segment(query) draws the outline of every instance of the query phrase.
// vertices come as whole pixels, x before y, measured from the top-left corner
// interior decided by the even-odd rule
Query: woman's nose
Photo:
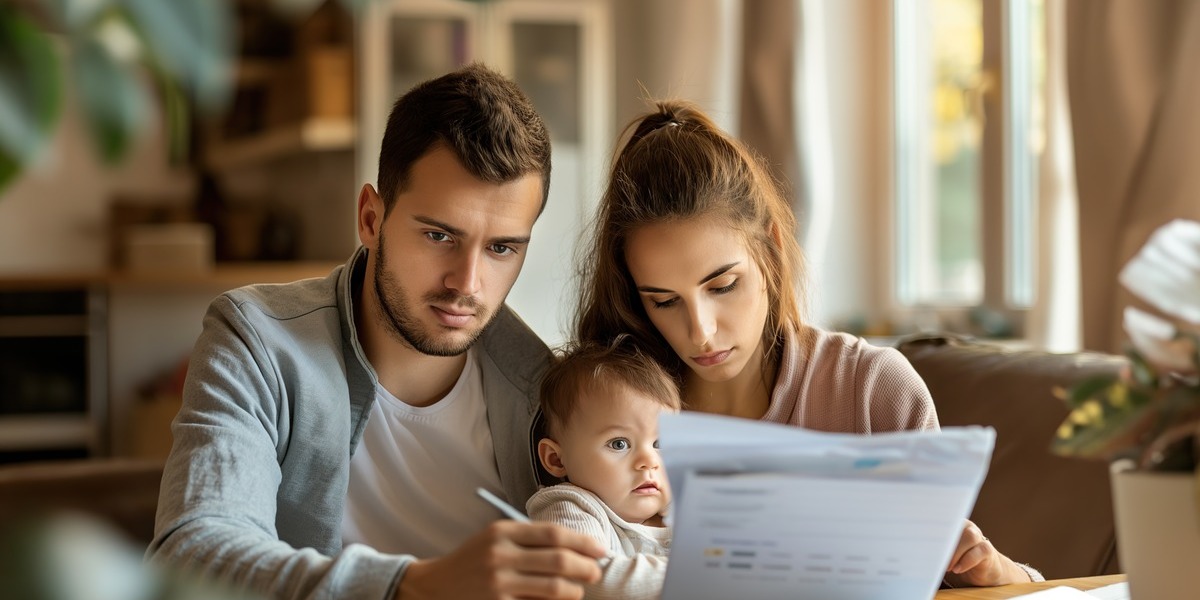
[[[697,347],[703,349],[710,344],[712,338],[716,331],[715,319],[711,310],[702,303],[697,303],[689,311],[689,326],[691,341]]]

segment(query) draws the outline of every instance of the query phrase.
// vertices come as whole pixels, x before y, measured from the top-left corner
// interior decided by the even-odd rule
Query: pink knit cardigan
[[[768,410],[761,420],[829,432],[866,433],[901,430],[940,429],[929,389],[904,356],[897,349],[874,346],[859,337],[811,328],[801,334],[788,336]]]

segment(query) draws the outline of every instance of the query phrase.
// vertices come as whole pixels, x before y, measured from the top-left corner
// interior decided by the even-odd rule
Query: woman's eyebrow
[[[702,285],[720,276],[734,267],[740,264],[740,261],[721,266],[703,278],[698,283],[698,285]]]
[[[723,265],[701,279],[697,285],[702,285],[720,276],[741,263],[738,261]],[[638,286],[637,291],[644,293],[674,293],[671,290],[649,286]]]

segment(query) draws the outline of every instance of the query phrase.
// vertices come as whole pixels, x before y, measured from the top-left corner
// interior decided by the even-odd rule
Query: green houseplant
[[[1135,598],[1171,599],[1189,597],[1200,584],[1195,565],[1200,563],[1200,223],[1178,220],[1159,228],[1134,258],[1123,269],[1119,278],[1123,286],[1144,301],[1151,310],[1127,306],[1123,322],[1131,343],[1128,368],[1119,376],[1085,381],[1070,390],[1055,391],[1072,409],[1058,430],[1051,449],[1060,455],[1107,459],[1113,463],[1113,489],[1119,554]]]
[[[1072,389],[1054,391],[1073,409],[1058,430],[1052,449],[1058,454],[1125,461],[1145,470],[1194,472],[1200,489],[1200,472],[1197,468],[1200,438],[1200,313],[1200,222],[1174,221],[1159,229],[1120,274],[1122,284],[1168,318],[1129,306],[1125,312],[1125,327],[1132,343],[1127,353],[1130,365],[1119,377],[1088,380]]]

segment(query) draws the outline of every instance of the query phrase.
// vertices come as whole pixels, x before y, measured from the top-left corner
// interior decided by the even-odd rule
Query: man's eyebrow
[[[722,275],[734,267],[740,264],[740,261],[721,266],[709,274],[703,277],[697,284],[702,285]],[[663,289],[650,286],[638,286],[637,291],[644,293],[672,293],[672,290]]]
[[[454,236],[461,237],[465,237],[465,232],[461,229],[432,218],[418,215],[412,218],[416,221],[440,229]],[[489,240],[489,244],[521,245],[529,244],[531,236],[504,236],[495,238]]]
[[[436,228],[441,229],[450,234],[461,237],[465,232],[461,229],[429,217],[428,217],[418,215],[413,217],[414,220]]]

